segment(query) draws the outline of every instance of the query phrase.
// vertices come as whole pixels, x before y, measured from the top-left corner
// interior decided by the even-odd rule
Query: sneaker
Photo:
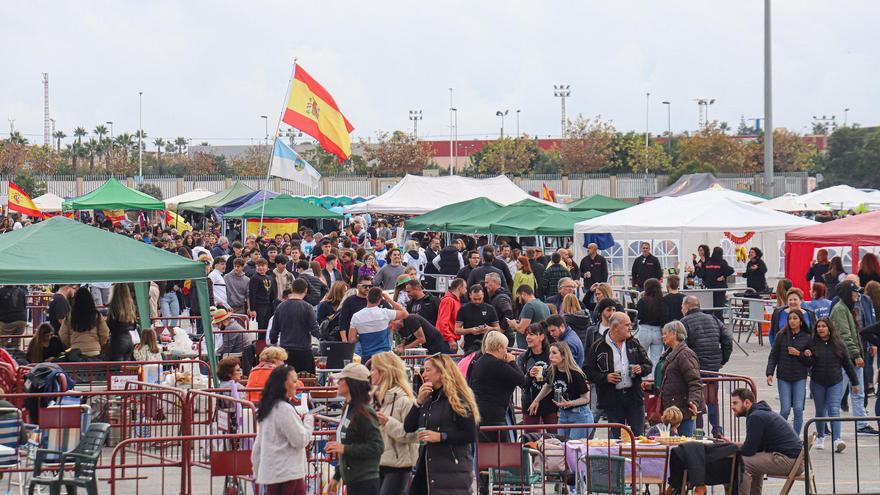
[[[874,428],[869,425],[865,425],[867,426],[862,427],[857,430],[857,434],[860,435],[880,435],[880,431]]]
[[[833,446],[834,444],[834,452],[839,453],[843,452],[846,448],[846,443],[841,439],[834,441]]]
[[[825,437],[818,437],[815,443],[815,448],[818,450],[824,450],[825,448]]]

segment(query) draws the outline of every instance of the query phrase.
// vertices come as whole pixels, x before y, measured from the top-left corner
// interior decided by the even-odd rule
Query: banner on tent
[[[298,219],[264,218],[262,222],[262,226],[263,236],[274,237],[275,235],[288,233],[289,234],[297,233],[298,229]],[[253,234],[258,235],[260,228],[260,219],[248,219],[246,229],[247,234]]]

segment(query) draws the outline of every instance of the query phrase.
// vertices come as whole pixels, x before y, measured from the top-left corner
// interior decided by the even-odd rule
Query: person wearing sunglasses
[[[367,295],[370,289],[373,288],[373,279],[368,275],[363,275],[359,277],[355,286],[357,292],[344,299],[339,309],[338,322],[340,335],[343,342],[347,342],[347,335],[350,325],[352,316],[359,311],[367,307]]]

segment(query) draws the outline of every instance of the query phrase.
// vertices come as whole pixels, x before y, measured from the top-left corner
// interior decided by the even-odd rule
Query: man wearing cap
[[[216,354],[221,358],[224,354],[233,353],[242,353],[247,345],[245,334],[236,332],[237,333],[214,333]],[[211,311],[212,327],[217,331],[244,331],[245,329],[235,320],[230,319],[232,314],[225,309],[220,308]]]
[[[277,345],[287,351],[288,355],[287,363],[299,372],[315,373],[314,358],[311,349],[311,337],[319,335],[318,327],[314,308],[308,303],[304,299],[309,288],[308,283],[302,279],[296,279],[289,290],[285,300],[276,308],[268,336],[268,344]]]
[[[404,307],[392,300],[381,288],[374,287],[367,293],[367,306],[353,315],[348,329],[347,342],[354,342],[359,341],[362,359],[365,361],[375,354],[391,350],[389,322],[405,318],[409,315]],[[379,306],[384,301],[395,309],[387,309]]]

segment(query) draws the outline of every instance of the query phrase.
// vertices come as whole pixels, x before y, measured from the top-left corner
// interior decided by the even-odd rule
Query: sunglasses
[[[370,288],[374,286],[371,284],[360,284],[359,287],[362,288]]]

